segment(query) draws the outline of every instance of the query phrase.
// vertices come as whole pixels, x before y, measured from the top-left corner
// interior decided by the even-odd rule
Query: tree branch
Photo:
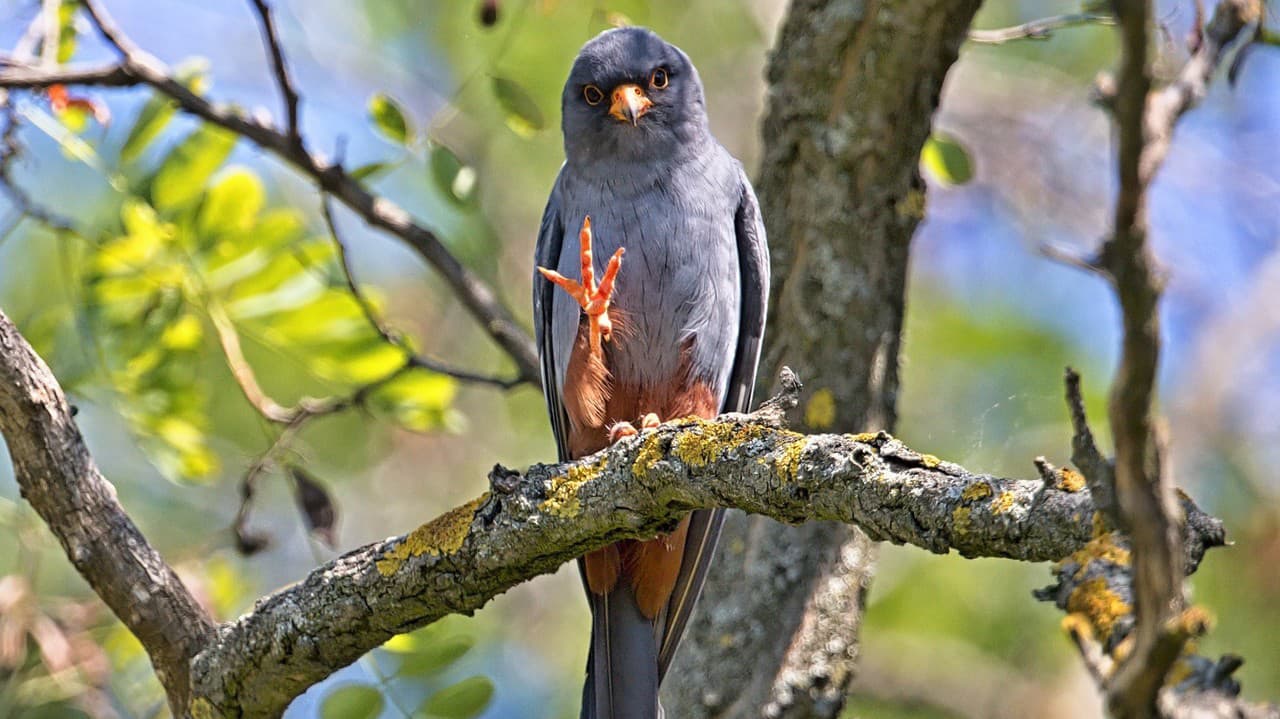
[[[269,54],[276,82],[282,97],[285,109],[287,135],[294,144],[303,150],[303,139],[300,133],[299,122],[299,97],[288,72],[281,43],[278,36],[271,9],[265,0],[251,0],[258,15],[264,44]]]
[[[1083,12],[1053,16],[1034,20],[1018,25],[1002,28],[969,31],[968,40],[980,44],[1000,44],[1021,39],[1042,40],[1049,39],[1056,30],[1089,25],[1109,25],[1115,22],[1114,16],[1104,13]]]
[[[0,433],[4,434],[22,496],[32,505],[59,540],[70,561],[93,589],[145,647],[173,707],[186,707],[191,697],[189,659],[213,639],[214,624],[174,573],[136,527],[117,500],[114,487],[104,479],[94,463],[71,416],[70,409],[50,370],[31,348],[4,313],[0,311]]]
[[[1097,450],[1075,444],[1093,467],[1085,470],[1091,487],[1113,487],[1115,503],[1112,522],[1126,533],[1132,552],[1132,582],[1105,597],[1132,596],[1136,620],[1128,651],[1116,657],[1114,670],[1089,659],[1095,652],[1083,653],[1095,676],[1102,678],[1110,713],[1121,719],[1146,719],[1162,715],[1160,694],[1188,639],[1203,631],[1205,622],[1195,610],[1184,610],[1181,540],[1171,484],[1166,477],[1151,414],[1160,350],[1158,304],[1163,284],[1147,239],[1146,191],[1167,150],[1174,123],[1204,92],[1209,78],[1221,59],[1223,50],[1258,12],[1253,0],[1223,0],[1197,52],[1174,84],[1152,96],[1148,42],[1152,18],[1151,0],[1114,0],[1121,39],[1121,65],[1114,96],[1109,99],[1117,127],[1119,189],[1115,205],[1114,230],[1101,249],[1095,264],[1111,282],[1121,308],[1123,335],[1120,360],[1110,393],[1108,413],[1115,444],[1115,462],[1108,467],[1096,461]],[[1077,438],[1092,444],[1082,413],[1072,404]],[[1073,632],[1082,649],[1092,637]],[[1069,397],[1075,378],[1068,376]]]
[[[871,539],[908,543],[933,551],[1038,562],[1070,556],[1081,566],[1105,567],[1096,558],[1113,561],[1117,582],[1125,575],[1117,552],[1090,550],[1094,510],[1088,490],[978,474],[910,449],[887,434],[805,436],[781,428],[781,409],[774,404],[752,415],[727,415],[714,421],[684,420],[645,432],[577,462],[535,466],[522,474],[496,466],[490,477],[493,490],[404,536],[368,545],[315,570],[307,579],[260,600],[249,614],[216,628],[126,516],[93,464],[53,377],[4,315],[0,316],[0,421],[23,493],[62,541],[74,565],[148,649],[177,716],[275,717],[303,690],[392,637],[454,613],[469,613],[515,584],[556,569],[565,561],[620,539],[647,537],[668,529],[688,510],[705,507],[735,507],[788,523],[827,521],[857,524]],[[1222,525],[1185,499],[1187,568],[1195,568],[1206,549],[1222,543]],[[1126,603],[1073,605],[1077,589],[1062,589],[1069,612],[1100,606],[1115,625],[1133,622]],[[1175,690],[1195,701],[1207,690],[1221,693],[1228,671],[1220,665],[1187,676],[1220,677],[1212,686],[1184,682]],[[1093,577],[1063,565],[1058,576],[1064,582]]]
[[[85,0],[82,5],[98,31],[122,56],[117,65],[84,69],[43,70],[22,65],[5,66],[0,72],[0,88],[40,89],[55,85],[149,86],[174,101],[182,111],[234,132],[272,154],[312,180],[324,192],[338,199],[366,222],[393,235],[411,247],[439,273],[488,335],[510,356],[522,381],[538,384],[540,375],[532,341],[488,285],[458,261],[433,232],[414,222],[407,212],[386,198],[371,194],[339,164],[330,164],[309,153],[285,131],[280,131],[231,107],[217,106],[187,88],[158,60],[135,46],[117,27],[96,0]]]

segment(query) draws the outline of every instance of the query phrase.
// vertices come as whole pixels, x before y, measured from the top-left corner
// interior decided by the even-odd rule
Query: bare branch
[[[1089,25],[1114,25],[1115,17],[1109,14],[1101,13],[1084,12],[1053,16],[1034,20],[1018,25],[998,29],[970,30],[967,40],[981,44],[1000,44],[1016,40],[1048,40],[1056,30]]]
[[[30,218],[58,232],[76,232],[71,221],[38,204],[14,181],[12,173],[13,164],[21,154],[21,148],[17,136],[17,118],[12,97],[0,89],[0,115],[3,119],[4,126],[0,133],[0,189],[8,196],[16,211],[18,217],[5,232],[11,232],[23,218]]]
[[[70,409],[50,370],[23,339],[6,315],[0,312],[0,430],[5,438],[22,495],[32,505],[59,540],[70,561],[93,589],[145,647],[173,706],[184,707],[190,702],[189,659],[212,640],[214,624],[174,573],[136,527],[117,500],[114,487],[104,479],[96,467],[71,416]]]
[[[1259,11],[1254,0],[1223,0],[1193,57],[1174,84],[1152,95],[1148,43],[1152,17],[1150,0],[1114,0],[1121,36],[1121,64],[1110,105],[1117,123],[1119,189],[1116,201],[1113,233],[1102,246],[1097,263],[1111,281],[1121,308],[1123,335],[1120,362],[1111,388],[1108,413],[1117,455],[1110,470],[1096,463],[1097,449],[1076,447],[1096,469],[1086,472],[1092,486],[1114,483],[1115,505],[1114,520],[1132,544],[1132,591],[1136,620],[1130,648],[1104,683],[1110,713],[1122,719],[1143,719],[1160,716],[1160,691],[1186,643],[1203,626],[1184,605],[1181,540],[1171,485],[1161,468],[1160,448],[1155,439],[1151,409],[1160,351],[1158,304],[1163,284],[1147,240],[1146,191],[1165,155],[1175,122],[1204,93],[1209,77],[1220,62],[1223,50]],[[1067,377],[1078,441],[1088,435],[1072,376]]]
[[[288,136],[300,149],[304,146],[299,127],[299,96],[294,87],[287,69],[282,47],[273,18],[272,10],[265,0],[251,0],[258,15],[264,43],[270,55],[275,79],[281,94],[285,109],[287,121],[286,128]]]
[[[122,55],[119,65],[87,71],[66,70],[39,72],[19,66],[0,69],[0,88],[44,88],[54,84],[124,86],[147,85],[173,100],[182,111],[231,131],[261,147],[312,180],[324,192],[338,199],[366,222],[400,239],[412,248],[438,272],[485,331],[512,360],[522,381],[537,384],[541,380],[532,340],[496,296],[491,288],[458,261],[433,232],[415,222],[407,212],[386,198],[370,193],[339,164],[329,164],[308,152],[286,134],[232,107],[216,106],[179,82],[160,61],[137,48],[115,25],[96,0],[85,0],[83,6],[102,35]]]
[[[409,355],[411,365],[470,383],[489,385],[502,389],[509,389],[524,383],[521,377],[503,378],[469,371],[454,367],[416,352],[402,334],[387,324],[360,288],[354,276],[346,243],[340,238],[330,202],[325,197],[322,201],[322,214],[337,247],[341,270],[346,285],[368,321],[385,341],[401,349]]]

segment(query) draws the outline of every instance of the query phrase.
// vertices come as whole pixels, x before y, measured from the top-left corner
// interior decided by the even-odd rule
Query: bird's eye
[[[594,106],[599,104],[604,98],[604,93],[596,86],[592,84],[588,84],[583,89],[584,100],[590,105]]]
[[[664,89],[668,86],[669,82],[668,74],[665,68],[659,67],[652,72],[650,80],[651,87],[658,89]]]

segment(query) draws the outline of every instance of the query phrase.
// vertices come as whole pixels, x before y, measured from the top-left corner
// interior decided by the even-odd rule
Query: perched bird
[[[756,198],[742,167],[710,134],[701,80],[686,54],[647,29],[631,27],[606,31],[588,42],[574,61],[562,97],[565,160],[550,195],[537,242],[533,300],[543,385],[561,461],[589,455],[622,437],[671,419],[748,410],[763,336],[769,275],[768,254]],[[585,719],[654,719],[662,714],[657,694],[703,583],[722,521],[721,510],[695,511],[668,534],[646,541],[621,541],[578,560],[594,617],[581,716]]]

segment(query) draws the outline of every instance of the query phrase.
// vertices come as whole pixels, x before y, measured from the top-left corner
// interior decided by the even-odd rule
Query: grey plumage
[[[586,44],[575,61],[562,96],[566,160],[548,200],[536,249],[536,264],[575,278],[579,276],[579,229],[585,216],[591,216],[597,274],[617,247],[627,248],[612,300],[625,321],[621,340],[611,344],[609,368],[615,385],[652,386],[673,380],[681,365],[681,346],[692,346],[690,374],[714,389],[722,411],[746,411],[749,407],[763,332],[768,284],[768,255],[755,197],[740,164],[709,134],[700,79],[686,55],[646,29],[627,28],[607,31]],[[624,584],[608,596],[588,594],[593,606],[593,639],[582,717],[651,719],[659,714],[656,685],[668,668],[703,581],[722,518],[720,511],[694,513],[676,586],[669,603],[656,622],[645,621]],[[568,421],[562,402],[565,375],[580,320],[580,308],[570,297],[534,273],[534,314],[545,392],[561,459],[568,459]],[[607,92],[626,82],[649,87],[653,106],[635,123],[620,122],[584,100],[584,86],[595,85]],[[669,84],[659,89],[650,82],[657,67],[669,74]]]

